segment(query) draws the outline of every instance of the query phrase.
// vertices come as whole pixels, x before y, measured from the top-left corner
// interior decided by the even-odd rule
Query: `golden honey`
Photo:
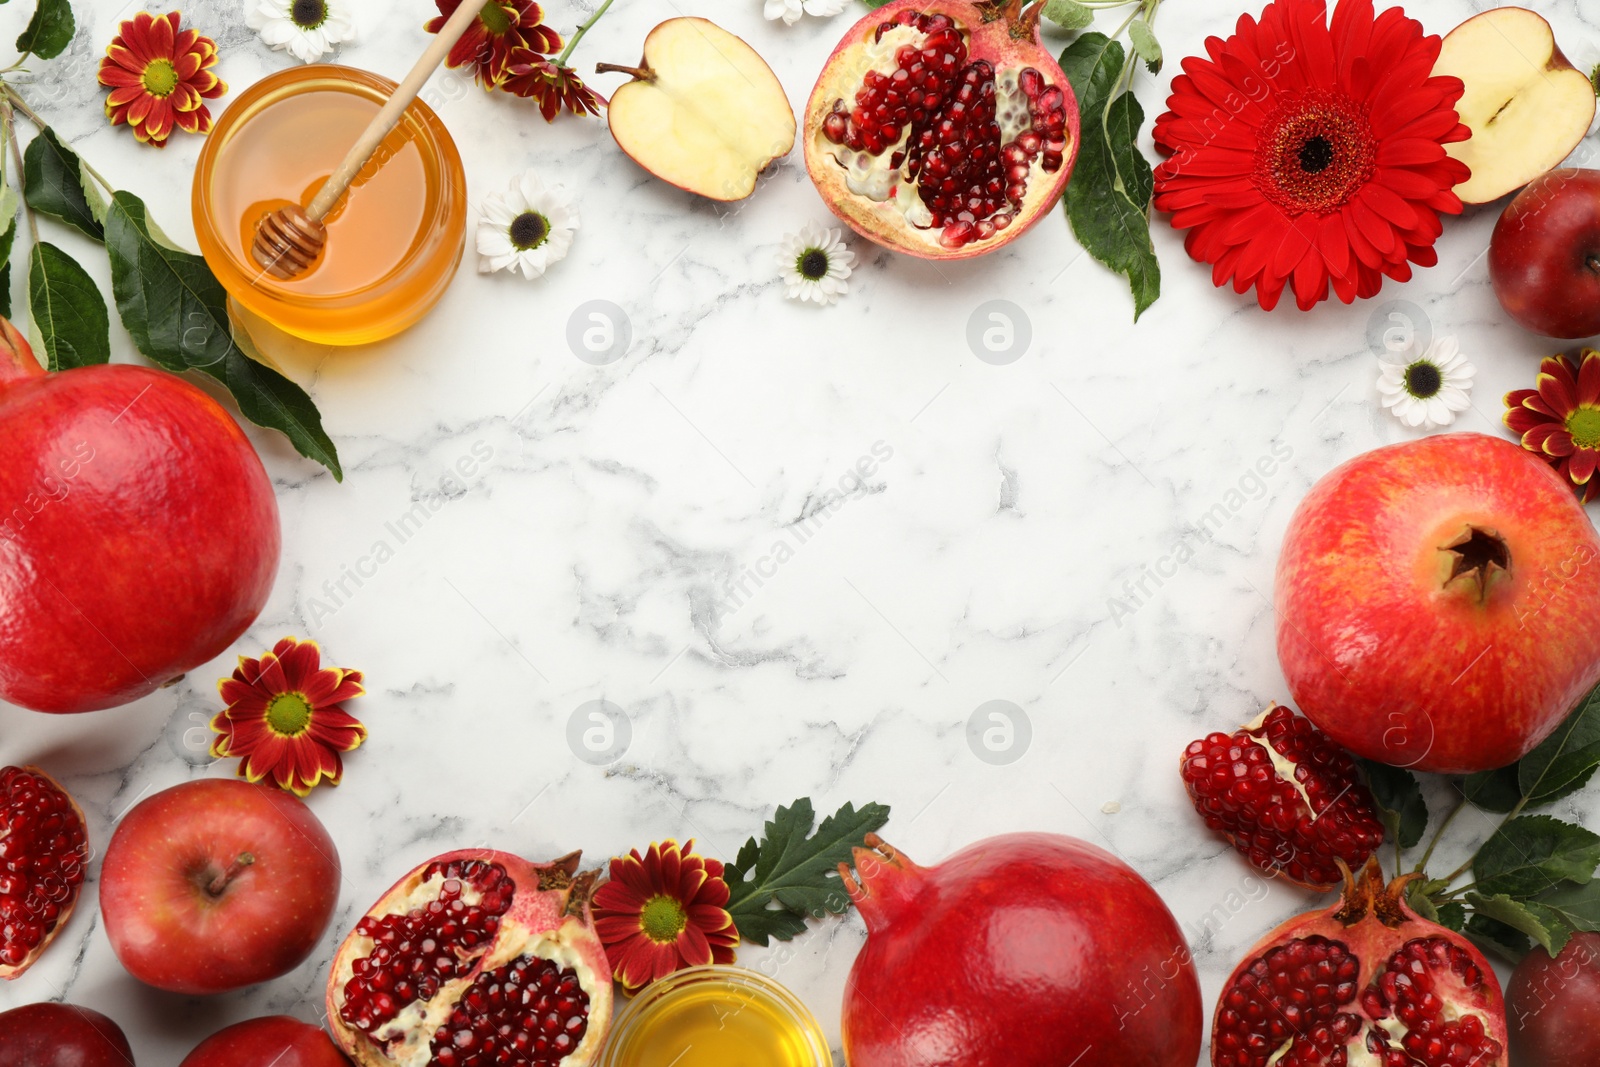
[[[411,326],[433,308],[452,281],[465,245],[466,194],[461,159],[451,138],[430,107],[415,101],[326,221],[326,250],[309,272],[287,282],[264,275],[249,254],[261,218],[295,199],[306,207],[394,89],[394,83],[367,72],[331,65],[310,65],[273,74],[245,91],[220,118],[200,156],[193,192],[194,225],[203,256],[231,296],[255,314],[291,334],[324,344],[349,345],[379,341]]]
[[[784,988],[758,972],[740,968],[712,966],[688,969],[653,985],[634,1000],[620,1020],[604,1055],[604,1067],[832,1067],[826,1040],[811,1013]]]

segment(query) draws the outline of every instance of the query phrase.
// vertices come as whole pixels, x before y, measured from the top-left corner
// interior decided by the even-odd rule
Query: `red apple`
[[[133,1054],[125,1036],[116,1023],[100,1013],[73,1005],[57,1003],[38,1003],[0,1012],[0,1063],[8,1067],[134,1067]]]
[[[1505,209],[1495,228],[1490,244],[1489,269],[1494,290],[1507,314],[1528,330],[1556,338],[1577,339],[1600,334],[1600,170],[1568,168],[1552,171],[1527,186]]]
[[[1340,466],[1314,486],[1291,520],[1276,573],[1277,645],[1288,688],[1301,711],[1340,745],[1370,760],[1440,773],[1465,774],[1517,761],[1550,734],[1600,677],[1600,537],[1567,483],[1548,464],[1507,440],[1464,433],[1429,437],[1373,450]]]
[[[201,780],[173,787],[143,800],[121,820],[106,851],[100,890],[101,909],[110,943],[122,964],[134,977],[157,988],[180,993],[219,993],[279,977],[305,960],[329,926],[336,906],[341,870],[335,846],[323,826],[302,801],[276,788],[233,780]]]
[[[271,1016],[246,1021],[227,1027],[203,1041],[182,1062],[180,1067],[351,1067],[350,1061],[335,1045],[324,1030],[288,1016]]]
[[[1520,1067],[1593,1067],[1600,1062],[1600,933],[1582,932],[1575,934],[1554,960],[1545,949],[1536,946],[1514,970],[1509,984],[1507,1000],[1511,1058]]]

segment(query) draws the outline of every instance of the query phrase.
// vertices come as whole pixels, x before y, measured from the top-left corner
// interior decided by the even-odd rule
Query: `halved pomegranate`
[[[471,850],[442,855],[414,869],[379,900],[347,938],[334,958],[327,995],[329,1025],[339,1046],[359,1064],[375,1067],[517,1067],[546,1064],[579,1067],[595,1062],[606,1039],[612,1015],[612,973],[589,913],[599,871],[579,873],[579,852],[541,866],[496,850]]]
[[[1308,1067],[1341,1064],[1351,1067],[1506,1067],[1507,1028],[1501,987],[1488,962],[1465,937],[1417,916],[1404,902],[1405,885],[1420,875],[1404,875],[1385,886],[1376,859],[1368,861],[1359,879],[1347,876],[1343,899],[1331,910],[1308,913],[1288,921],[1257,944],[1229,977],[1218,1003],[1212,1035],[1212,1067]]]
[[[0,770],[0,978],[14,979],[28,969],[63,928],[76,907],[90,856],[83,813],[68,793],[46,773],[34,767],[6,767]]]
[[[807,171],[829,207],[856,232],[888,248],[925,259],[956,259],[982,255],[1011,242],[1053,207],[1066,187],[1078,150],[1080,119],[1074,90],[1037,35],[1043,1],[1028,6],[1024,0],[894,0],[856,23],[830,57],[812,93],[804,121]]]

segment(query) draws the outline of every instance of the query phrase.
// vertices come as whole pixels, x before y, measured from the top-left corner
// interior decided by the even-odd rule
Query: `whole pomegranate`
[[[1454,775],[1510,765],[1550,735],[1600,677],[1600,534],[1563,477],[1539,458],[1510,441],[1473,433],[1454,433],[1403,442],[1359,455],[1322,478],[1300,504],[1286,533],[1276,575],[1277,649],[1289,690],[1301,712],[1345,749],[1380,763]]]
[[[36,1003],[0,1013],[0,1063],[10,1067],[134,1067],[134,1058],[127,1039],[118,1025],[106,1016],[86,1008],[60,1003]]]
[[[1376,859],[1367,862],[1359,879],[1349,877],[1341,901],[1329,910],[1307,913],[1280,926],[1254,946],[1225,983],[1217,1006],[1211,1042],[1213,1067],[1307,1067],[1337,1064],[1368,1067],[1506,1067],[1506,1021],[1500,986],[1489,964],[1465,937],[1418,917],[1404,902],[1405,885],[1421,875],[1406,875],[1385,886]]]
[[[853,26],[827,62],[812,93],[804,120],[804,151],[808,172],[827,205],[856,232],[892,250],[928,259],[958,259],[984,254],[1007,244],[1042,218],[1056,203],[1067,184],[1079,146],[1080,116],[1073,88],[1037,35],[1043,2],[1025,6],[1024,0],[893,0]]]
[[[0,978],[15,979],[28,969],[63,928],[76,908],[90,855],[83,812],[69,794],[43,771],[33,767],[6,767],[0,770]]]
[[[1593,1067],[1600,1062],[1600,932],[1578,932],[1571,937],[1566,947],[1553,959],[1545,949],[1536,946],[1516,967],[1508,984],[1507,1001],[1511,1051],[1517,1067]]]
[[[357,1063],[371,1067],[522,1067],[529,1064],[580,1067],[596,1062],[607,1037],[612,1013],[612,971],[590,915],[590,902],[600,872],[579,872],[579,852],[539,865],[507,853],[478,849],[441,855],[408,873],[369,910],[335,954],[327,992],[328,1020],[336,1041]]]
[[[1098,847],[1059,834],[1023,833],[1000,836],[968,847],[934,868],[922,869],[872,834],[854,859],[859,881],[841,866],[845,886],[866,921],[869,937],[849,976],[842,1017],[844,1052],[853,1067],[1194,1067],[1202,1041],[1202,1006],[1196,970],[1178,924],[1152,888],[1131,868]]]
[[[1379,848],[1385,836],[1372,793],[1358,775],[1354,760],[1305,719],[1282,706],[1273,705],[1258,718],[1230,735],[1216,732],[1187,746],[1180,769],[1191,799],[1209,827],[1222,835],[1258,869],[1310,888],[1329,889],[1341,884],[1339,861],[1358,868]]]
[[[14,326],[0,318],[0,500],[8,510],[0,514],[0,698],[37,711],[68,713],[107,708],[138,699],[224,651],[256,619],[276,574],[281,537],[272,486],[251,445],[227,413],[198,388],[168,373],[131,365],[98,365],[45,374]]]
[[[244,1021],[225,1028],[203,1041],[186,1056],[179,1067],[350,1067],[350,1061],[335,1046],[324,1030],[289,1016],[270,1016]]]

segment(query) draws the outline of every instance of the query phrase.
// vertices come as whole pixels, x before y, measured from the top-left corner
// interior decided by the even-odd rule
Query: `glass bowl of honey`
[[[686,969],[650,985],[623,1010],[602,1056],[600,1067],[833,1067],[829,1046],[814,1016],[792,993],[760,972],[738,967],[713,965]]]
[[[435,306],[453,279],[463,253],[467,205],[463,166],[453,139],[430,107],[416,100],[326,220],[327,246],[311,270],[292,280],[280,281],[262,271],[249,253],[261,218],[294,200],[306,207],[396,87],[395,83],[370,72],[321,63],[288,69],[265,78],[241,94],[218,120],[201,152],[191,196],[195,230],[204,259],[232,298],[262,319],[297,337],[329,345],[366,344],[387,338],[413,325]]]

